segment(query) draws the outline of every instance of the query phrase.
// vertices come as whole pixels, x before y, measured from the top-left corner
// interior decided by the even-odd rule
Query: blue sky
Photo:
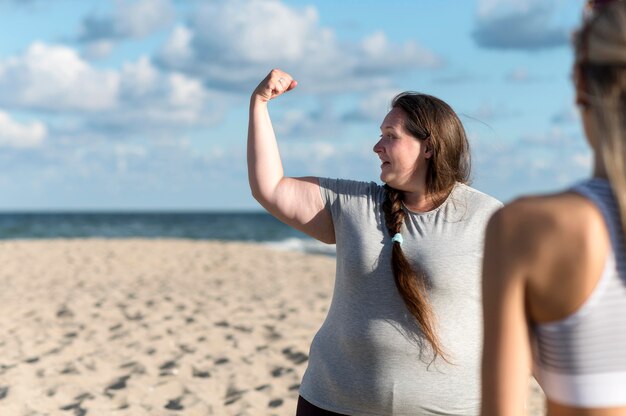
[[[378,159],[371,150],[392,96],[407,89],[442,97],[458,112],[471,140],[473,159],[473,186],[506,201],[524,193],[553,191],[590,174],[591,160],[572,98],[570,36],[581,18],[582,0],[343,0],[339,1],[275,0],[145,0],[87,1],[0,0],[0,210],[259,210],[249,193],[245,161],[248,101],[253,88],[274,66],[284,69],[300,82],[296,89],[270,104],[286,173],[291,176],[313,175],[378,181]]]

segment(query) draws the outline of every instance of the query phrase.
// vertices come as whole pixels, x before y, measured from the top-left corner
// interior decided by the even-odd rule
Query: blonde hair
[[[626,1],[613,1],[594,8],[590,17],[575,36],[576,62],[581,79],[581,87],[590,111],[596,122],[598,130],[597,149],[595,149],[604,165],[612,189],[619,207],[623,233],[626,237]]]

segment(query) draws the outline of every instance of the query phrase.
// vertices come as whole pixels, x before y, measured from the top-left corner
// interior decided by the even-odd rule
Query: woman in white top
[[[483,364],[483,415],[522,416],[530,368],[546,394],[548,414],[562,416],[625,416],[626,412],[626,254],[624,243],[626,216],[626,2],[618,0],[589,2],[584,25],[575,38],[576,61],[574,72],[577,99],[586,136],[594,155],[594,176],[558,194],[521,198],[496,213],[489,223],[485,248],[483,286],[485,337]]]
[[[480,410],[480,360],[482,325],[480,291],[480,271],[484,232],[489,216],[502,205],[494,199],[467,186],[469,171],[469,147],[463,127],[453,110],[441,100],[424,94],[402,93],[394,99],[390,111],[382,122],[380,138],[373,149],[381,161],[380,177],[385,186],[374,183],[312,177],[285,178],[268,110],[268,101],[297,86],[291,75],[275,69],[257,87],[251,98],[248,149],[249,180],[253,195],[275,217],[317,239],[337,246],[337,268],[333,298],[326,320],[312,342],[308,366],[301,385],[297,415],[477,415]]]

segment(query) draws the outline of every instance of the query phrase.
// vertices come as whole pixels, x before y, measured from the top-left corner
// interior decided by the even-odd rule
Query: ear
[[[434,152],[433,151],[432,143],[430,137],[424,141],[424,154],[426,159],[430,159],[433,155]]]

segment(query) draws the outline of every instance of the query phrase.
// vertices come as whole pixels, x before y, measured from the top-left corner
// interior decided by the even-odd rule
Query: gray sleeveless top
[[[601,211],[610,236],[611,246],[603,272],[593,292],[578,310],[564,319],[534,326],[534,375],[550,400],[567,405],[581,407],[611,407],[626,406],[626,250],[617,206],[609,182],[603,179],[594,178],[575,186],[572,190],[590,199]]]
[[[312,343],[309,362],[299,393],[316,406],[338,413],[353,415],[476,415],[480,412],[480,371],[482,344],[481,270],[484,233],[488,219],[502,205],[497,200],[465,185],[457,184],[447,200],[435,210],[423,214],[408,211],[402,233],[404,240],[402,247],[410,263],[420,263],[431,283],[430,298],[436,315],[439,337],[453,364],[449,364],[439,358],[435,362],[418,328],[396,289],[390,263],[391,241],[386,230],[381,205],[385,197],[385,190],[377,184],[342,180],[320,179],[321,193],[334,222],[337,250],[337,267],[333,299],[326,319]]]

